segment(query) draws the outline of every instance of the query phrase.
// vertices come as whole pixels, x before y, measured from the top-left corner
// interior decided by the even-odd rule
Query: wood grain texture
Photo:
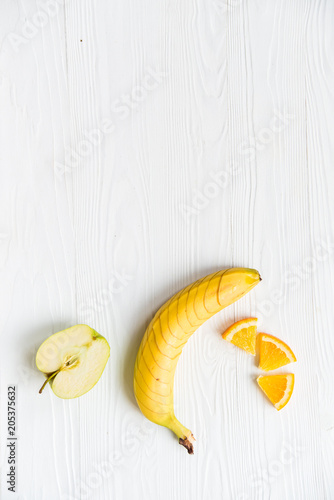
[[[334,181],[332,132],[334,125],[333,4],[332,0],[297,1],[199,0],[185,2],[58,0],[52,2],[25,0],[19,3],[2,2],[0,14],[0,156],[2,177],[0,200],[0,316],[1,326],[0,374],[1,498],[26,500],[141,499],[321,500],[334,498],[333,462],[334,456],[333,336],[330,328],[333,317]],[[175,380],[175,414],[197,436],[195,455],[190,458],[170,432],[146,421],[136,406],[132,388],[133,367],[140,340],[155,311],[177,290],[210,272],[233,265],[259,268],[264,282],[248,296],[210,320],[191,339],[181,357]],[[34,367],[35,349],[50,334],[79,322],[87,322],[109,340],[112,355],[101,380],[90,393],[74,401],[61,401],[48,391],[40,397],[41,376]],[[282,337],[297,354],[295,391],[289,405],[279,413],[266,401],[254,382],[258,373],[254,360],[219,337],[224,328],[245,315],[258,315],[261,330]],[[6,386],[15,383],[18,387],[18,488],[15,496],[6,490]]]

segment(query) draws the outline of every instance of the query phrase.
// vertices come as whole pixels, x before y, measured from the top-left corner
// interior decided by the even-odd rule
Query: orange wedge
[[[294,386],[294,374],[290,374],[278,375],[260,376],[257,378],[257,382],[260,387],[275,407],[277,410],[281,410],[288,402],[292,394]]]
[[[224,339],[241,348],[250,354],[255,355],[256,346],[257,324],[257,318],[246,318],[235,323],[228,328],[222,335]]]
[[[293,352],[289,346],[279,339],[271,335],[264,333],[260,333],[258,339],[259,337],[259,347],[260,351],[259,366],[260,369],[266,371],[274,370],[285,365],[296,361],[296,358]]]

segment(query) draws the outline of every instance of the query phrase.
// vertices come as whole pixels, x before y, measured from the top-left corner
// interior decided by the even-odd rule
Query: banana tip
[[[186,448],[188,452],[188,454],[194,454],[193,444],[195,440],[194,436],[192,434],[188,437],[183,438],[185,439],[179,438],[179,444],[180,444]]]

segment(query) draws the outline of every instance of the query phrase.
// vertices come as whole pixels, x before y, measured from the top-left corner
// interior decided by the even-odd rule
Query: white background
[[[1,41],[0,80],[1,118],[0,140],[1,186],[0,200],[1,458],[2,499],[39,500],[117,499],[172,500],[334,499],[334,419],[333,317],[334,205],[334,133],[334,4],[332,0],[165,0],[108,0],[1,1],[0,17]],[[132,390],[133,367],[140,340],[154,312],[177,290],[207,273],[234,266],[256,267],[264,281],[243,300],[214,317],[193,336],[180,359],[175,382],[176,414],[197,438],[195,456],[188,456],[171,432],[148,422],[137,409]],[[109,340],[112,356],[100,381],[91,392],[75,401],[60,401],[47,386],[44,395],[37,394],[44,377],[33,367],[36,348],[50,334],[80,322],[88,323]],[[286,368],[296,373],[295,391],[289,405],[278,414],[254,383],[258,372],[253,358],[223,341],[219,334],[232,322],[250,314],[260,317],[260,329],[284,339],[294,349],[299,362]],[[7,384],[17,384],[18,464],[17,494],[7,493],[6,406]],[[108,124],[108,132],[91,132]]]

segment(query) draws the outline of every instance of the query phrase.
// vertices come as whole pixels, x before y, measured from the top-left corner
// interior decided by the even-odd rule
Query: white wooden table
[[[332,0],[261,1],[239,0],[132,1],[52,0],[3,1],[0,8],[1,43],[0,76],[1,122],[0,145],[1,179],[0,209],[1,395],[1,499],[38,500],[208,500],[318,500],[334,498],[334,364],[333,306],[334,218],[334,91],[334,4]],[[193,431],[197,440],[195,455],[190,457],[168,430],[148,422],[137,409],[132,388],[134,359],[144,330],[156,309],[173,293],[204,274],[232,265],[258,268],[264,280],[253,292],[209,321],[192,337],[180,360],[175,380],[176,416]],[[44,377],[33,366],[37,347],[48,335],[77,323],[88,323],[109,340],[112,355],[101,380],[90,393],[74,401],[58,400],[48,387],[42,396],[37,393]],[[246,315],[258,315],[261,329],[285,340],[297,354],[295,391],[289,405],[279,413],[269,404],[255,383],[258,372],[253,358],[221,340],[222,329]],[[7,490],[7,386],[17,385],[17,477],[15,494]]]

